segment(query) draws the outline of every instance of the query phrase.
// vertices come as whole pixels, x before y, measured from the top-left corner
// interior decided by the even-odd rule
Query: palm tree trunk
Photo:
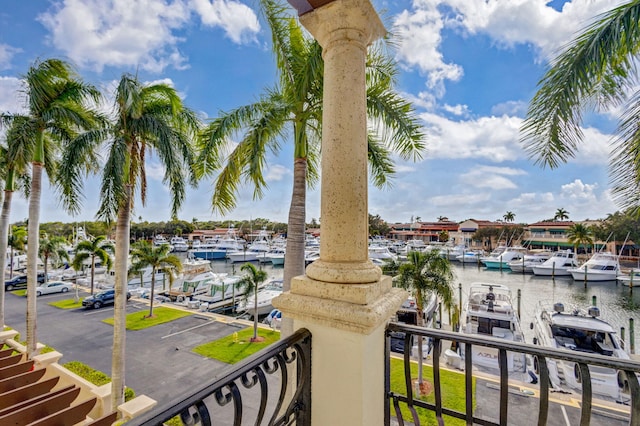
[[[289,291],[291,287],[291,279],[296,276],[305,274],[305,266],[304,253],[305,243],[306,197],[306,176],[307,162],[306,158],[296,158],[294,161],[294,177],[292,198],[289,213],[287,235],[287,243],[283,276],[283,291]],[[293,333],[293,324],[292,320],[283,317],[281,325],[281,338],[289,336]]]
[[[37,336],[36,338],[37,320],[36,290],[37,282],[37,262],[39,247],[39,226],[42,172],[43,163],[37,162],[32,162],[32,178],[29,202],[28,240],[27,261],[27,299],[26,330],[27,338],[26,345],[28,359],[31,359],[36,353]]]
[[[0,272],[2,275],[3,282],[5,278],[6,259],[6,255],[8,243],[8,235],[10,214],[11,202],[13,191],[5,190],[4,193],[4,197],[2,205],[2,210],[0,214]],[[5,326],[4,317],[5,295],[4,284],[0,290],[0,326]]]
[[[114,325],[113,338],[112,369],[111,406],[114,410],[123,403],[124,396],[126,330],[126,301],[127,264],[129,249],[129,236],[130,232],[129,223],[132,187],[127,184],[125,200],[119,209],[116,226],[115,288]]]
[[[156,271],[155,267],[152,267],[151,285],[150,298],[150,304],[149,317],[150,319],[153,315],[154,294],[155,284],[155,275]]]
[[[91,260],[92,258],[91,271],[91,287],[90,291],[92,296],[94,293],[94,285],[95,267],[95,255],[92,255]]]

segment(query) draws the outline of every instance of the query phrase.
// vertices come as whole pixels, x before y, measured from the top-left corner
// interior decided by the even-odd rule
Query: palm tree
[[[39,256],[44,265],[45,283],[48,281],[48,267],[50,262],[57,265],[64,261],[69,261],[68,251],[65,249],[66,241],[63,237],[59,237],[55,236],[50,238],[45,234],[40,237],[39,244]]]
[[[515,215],[513,212],[509,211],[507,211],[503,217],[503,218],[505,221],[506,222],[513,222],[515,219]]]
[[[562,221],[569,218],[569,212],[562,208],[558,208],[554,216],[554,220]]]
[[[14,227],[11,233],[8,237],[7,241],[8,241],[7,245],[11,248],[11,256],[10,277],[13,278],[13,268],[14,252],[15,250],[22,251],[25,249],[27,236],[27,230],[23,227]],[[3,203],[7,203],[6,192],[5,197]]]
[[[610,173],[614,198],[623,209],[631,208],[636,213],[640,212],[640,165],[639,161],[640,147],[637,141],[637,125],[640,112],[637,87],[637,59],[640,42],[640,1],[634,0],[621,5],[597,17],[595,21],[584,29],[552,62],[551,67],[539,83],[539,88],[531,102],[522,129],[525,149],[537,164],[554,168],[574,156],[583,137],[583,133],[580,126],[585,112],[594,107],[603,110],[613,107],[623,111],[616,132],[615,147],[610,158]]]
[[[79,187],[72,185],[75,177],[81,175],[80,167],[94,157],[101,141],[108,140],[106,163],[104,167],[101,189],[101,203],[97,216],[106,221],[116,220],[114,332],[113,339],[111,406],[116,407],[123,402],[125,362],[126,304],[131,210],[138,189],[143,206],[146,201],[146,182],[145,157],[155,151],[165,170],[164,181],[168,186],[171,197],[171,214],[175,217],[185,197],[186,181],[195,184],[195,179],[191,173],[193,169],[193,140],[199,130],[199,123],[194,113],[184,106],[176,90],[165,84],[143,84],[134,76],[125,73],[121,78],[113,96],[114,102],[113,122],[101,133],[91,135],[79,143],[70,145],[62,159],[62,181],[69,194],[79,194]]]
[[[438,250],[431,250],[424,252],[412,251],[407,254],[407,262],[400,265],[397,275],[394,280],[395,285],[409,291],[415,299],[417,313],[417,326],[424,327],[423,316],[424,303],[428,300],[430,294],[435,293],[442,302],[446,309],[451,310],[454,304],[452,283],[454,279],[454,275],[449,259],[441,257]],[[422,337],[420,336],[417,343],[418,349],[418,384],[423,384],[422,369],[423,352],[422,345]]]
[[[151,277],[150,304],[149,315],[145,318],[153,318],[153,312],[154,297],[156,274],[158,270],[163,269],[168,276],[171,284],[173,280],[174,272],[179,274],[182,270],[182,262],[180,258],[174,254],[170,254],[171,246],[166,244],[156,246],[147,241],[140,241],[133,244],[131,254],[132,264],[129,270],[129,276],[139,274],[146,268],[151,267]]]
[[[202,141],[200,158],[197,164],[199,177],[212,174],[222,162],[226,163],[216,179],[212,202],[213,211],[229,212],[236,204],[236,193],[242,181],[250,182],[254,188],[254,197],[261,197],[266,186],[263,170],[267,162],[267,152],[278,153],[290,129],[294,151],[292,196],[289,211],[283,289],[288,291],[292,277],[304,274],[305,208],[307,186],[317,183],[322,117],[322,95],[324,66],[321,46],[301,28],[296,18],[291,16],[289,5],[276,0],[260,0],[261,9],[272,31],[272,40],[279,77],[278,86],[268,90],[257,102],[222,114],[208,125]],[[420,158],[424,145],[420,123],[411,105],[394,91],[397,70],[393,59],[386,55],[381,45],[375,45],[370,50],[367,63],[367,110],[371,124],[368,141],[370,170],[373,182],[380,187],[387,185],[395,170],[390,155],[390,150],[399,153],[403,159]],[[223,151],[229,138],[241,133],[240,141],[229,156],[223,159]]]
[[[585,246],[585,253],[588,247],[594,243],[593,234],[592,230],[588,227],[580,223],[576,223],[567,230],[567,241],[574,246],[574,250],[577,254],[578,248],[581,244]]]
[[[36,327],[37,315],[36,306],[37,264],[40,215],[40,203],[42,183],[42,172],[44,168],[51,182],[56,182],[56,165],[55,156],[62,146],[67,144],[77,136],[79,131],[93,128],[98,121],[95,112],[88,106],[91,101],[96,105],[99,100],[100,92],[92,86],[83,83],[67,62],[57,59],[49,59],[32,65],[22,80],[24,98],[26,102],[26,113],[18,115],[3,114],[0,118],[0,125],[17,124],[16,132],[19,140],[25,143],[21,148],[31,163],[31,184],[29,202],[27,266],[27,305],[26,338],[27,355],[29,359],[36,353]],[[72,209],[72,205],[68,203],[68,192],[63,191],[63,202],[66,208]]]
[[[246,272],[243,276],[241,280],[237,283],[237,287],[244,290],[243,298],[245,302],[248,300],[249,295],[253,294],[254,298],[254,312],[253,316],[254,322],[254,330],[252,342],[260,341],[257,334],[258,324],[258,289],[261,283],[265,281],[267,277],[266,271],[256,268],[256,266],[250,263],[245,263],[241,268],[242,271]]]
[[[115,248],[110,242],[106,241],[106,236],[99,236],[89,240],[85,240],[78,243],[75,248],[75,254],[72,267],[77,271],[82,269],[86,260],[91,258],[91,275],[90,285],[91,296],[94,292],[95,264],[97,258],[103,266],[105,266],[110,271],[113,263],[111,256],[114,252]]]

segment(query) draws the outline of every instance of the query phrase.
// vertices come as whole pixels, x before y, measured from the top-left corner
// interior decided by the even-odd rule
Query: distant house
[[[447,220],[432,222],[424,222],[402,223],[390,224],[391,231],[388,233],[391,239],[402,241],[417,240],[421,240],[426,243],[439,242],[439,237],[441,232],[445,231],[450,234],[457,231],[458,227],[458,223]]]

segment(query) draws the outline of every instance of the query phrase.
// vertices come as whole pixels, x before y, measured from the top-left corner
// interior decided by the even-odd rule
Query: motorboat
[[[208,260],[221,260],[226,259],[228,252],[232,252],[242,250],[244,249],[244,240],[239,239],[232,227],[230,228],[225,235],[225,236],[214,243],[201,243],[197,248],[192,248],[189,252],[193,257]]]
[[[275,266],[283,266],[286,252],[286,249],[283,247],[273,247],[268,251],[258,255],[258,260],[262,263],[271,263]]]
[[[620,272],[617,276],[617,280],[621,283],[627,286],[631,287],[640,286],[640,269],[636,268],[632,268],[626,271]]]
[[[391,252],[387,246],[380,245],[376,244],[369,244],[368,249],[369,257],[371,260],[378,259],[382,261],[397,261],[398,259],[397,255]]]
[[[172,251],[177,252],[184,252],[188,251],[189,247],[186,241],[183,237],[175,236],[174,237],[173,236],[169,242],[169,243],[173,249]]]
[[[567,270],[572,276],[574,280],[587,281],[616,281],[620,271],[620,266],[618,256],[609,252],[598,252],[593,254],[591,258],[579,267],[569,268]]]
[[[396,313],[396,321],[402,323],[412,325],[417,325],[418,312],[416,302],[414,297],[410,295],[403,303]],[[438,304],[438,299],[435,293],[430,293],[428,299],[424,301],[422,312],[422,326],[429,328],[433,326],[436,311]],[[390,348],[392,352],[404,353],[404,348],[405,332],[392,332],[390,335]],[[428,356],[430,345],[430,341],[426,338],[423,342],[423,359]],[[411,341],[411,356],[417,356],[417,346]]]
[[[535,276],[567,276],[571,275],[568,269],[577,267],[579,264],[576,258],[575,253],[571,250],[563,250],[552,253],[554,254],[546,261],[539,265],[532,266],[532,271]]]
[[[451,262],[457,260],[457,257],[462,255],[470,249],[464,244],[461,244],[453,246],[446,246],[440,249],[440,253],[443,258],[448,258]]]
[[[460,322],[461,326],[460,332],[464,334],[485,336],[502,339],[514,342],[524,342],[524,337],[517,312],[513,308],[511,292],[508,287],[500,284],[475,282],[471,284],[468,298],[462,309]],[[472,362],[475,367],[495,374],[499,372],[498,355],[498,350],[474,344],[472,348]],[[507,366],[509,374],[513,377],[524,381],[529,378],[525,354],[507,351]],[[464,359],[465,355],[464,344],[460,348],[460,355]]]
[[[614,329],[610,324],[599,318],[600,312],[599,308],[592,306],[586,311],[575,309],[569,313],[565,313],[564,303],[555,303],[552,311],[539,304],[535,312],[534,319],[531,325],[535,335],[534,344],[557,349],[615,357],[622,359],[629,359]],[[613,369],[595,366],[589,366],[593,393],[605,397],[621,402],[626,398],[620,385],[624,380],[619,381],[619,373]],[[579,392],[582,388],[580,374],[577,364],[567,361],[547,358],[547,364],[550,382],[554,388],[562,389],[563,384]],[[534,361],[534,369],[539,369],[536,359]]]
[[[270,313],[274,309],[272,305],[272,299],[282,294],[283,288],[283,282],[281,278],[270,282],[264,287],[257,291],[257,314],[259,317]],[[241,313],[246,313],[252,317],[255,313],[255,308],[256,304],[253,295],[247,295],[246,299],[241,300],[236,307],[236,312]]]
[[[218,279],[220,275],[215,273],[211,270],[211,264],[208,260],[190,258],[183,261],[183,271],[180,277],[178,277],[169,290],[165,294],[173,300],[183,301],[192,297],[206,292],[210,283]]]
[[[520,259],[513,260],[507,264],[513,273],[533,273],[533,267],[540,265],[547,261],[551,256],[551,252],[545,251],[541,252],[526,254]]]
[[[480,263],[480,259],[483,255],[483,252],[476,250],[472,250],[474,251],[466,251],[460,255],[455,257],[458,262],[465,263],[469,263],[478,264]]]
[[[526,247],[516,246],[511,247],[507,247],[501,252],[490,255],[486,257],[481,257],[480,260],[488,269],[509,269],[509,262],[519,261],[521,262],[527,252]]]

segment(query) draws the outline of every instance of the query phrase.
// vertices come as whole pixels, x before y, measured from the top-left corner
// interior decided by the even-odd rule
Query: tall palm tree
[[[75,254],[72,265],[75,270],[78,271],[82,269],[85,261],[91,258],[91,275],[90,285],[91,296],[94,292],[95,264],[97,258],[103,266],[105,266],[110,271],[113,263],[111,256],[115,251],[115,247],[110,242],[106,241],[106,236],[98,236],[90,240],[85,240],[78,243],[75,248]]]
[[[67,250],[65,249],[66,241],[63,237],[54,236],[49,238],[47,234],[43,234],[40,238],[39,243],[39,256],[44,265],[45,281],[46,283],[48,280],[48,271],[49,263],[55,264],[59,264],[63,261],[69,261],[69,256]]]
[[[558,208],[554,216],[554,220],[562,221],[568,219],[569,217],[569,212],[562,208]]]
[[[195,185],[195,179],[193,175],[193,142],[199,130],[199,121],[193,112],[184,105],[175,89],[165,84],[143,84],[134,76],[124,73],[115,89],[113,118],[107,129],[69,146],[62,159],[61,178],[68,195],[79,193],[79,186],[73,186],[74,178],[82,174],[79,168],[95,156],[100,143],[106,140],[109,144],[106,148],[107,158],[103,171],[101,190],[101,204],[97,215],[101,219],[108,221],[116,220],[114,329],[113,341],[111,406],[116,407],[123,402],[124,386],[126,331],[126,304],[131,211],[137,190],[143,205],[146,201],[146,181],[145,157],[155,151],[165,170],[164,181],[168,186],[171,197],[171,215],[176,217],[185,195],[187,181]]]
[[[0,124],[4,125],[19,124],[15,130],[21,136],[17,138],[25,143],[22,149],[26,158],[31,162],[31,184],[29,202],[27,266],[27,305],[26,338],[27,355],[30,359],[36,352],[36,327],[37,315],[36,306],[37,266],[42,178],[43,167],[52,183],[57,181],[55,156],[62,147],[78,136],[79,131],[94,128],[98,121],[96,113],[88,106],[90,102],[97,104],[101,95],[96,88],[84,83],[67,62],[57,59],[47,59],[31,66],[22,80],[23,87],[22,94],[26,102],[26,113],[13,115],[3,114],[0,118]],[[67,193],[63,193],[63,201],[66,207],[71,208],[67,201]]]
[[[407,254],[407,262],[399,265],[398,274],[394,279],[394,284],[408,291],[414,296],[417,313],[417,326],[424,326],[424,319],[422,314],[426,302],[431,294],[435,293],[442,302],[445,308],[449,310],[453,308],[454,302],[452,283],[454,279],[454,274],[449,260],[440,256],[439,250],[431,250],[424,252],[412,251]],[[420,336],[417,343],[418,349],[418,383],[423,384],[422,369],[423,352],[422,337]]]
[[[585,246],[585,251],[587,251],[588,247],[594,243],[593,234],[592,230],[587,226],[583,225],[585,224],[576,223],[568,229],[566,234],[568,242],[574,246],[574,250],[577,254],[578,248],[581,244]]]
[[[212,204],[214,211],[228,212],[235,206],[238,187],[245,180],[254,186],[254,197],[261,197],[266,186],[263,170],[267,162],[267,153],[277,153],[290,134],[293,145],[293,189],[289,211],[283,288],[288,291],[292,277],[304,274],[304,255],[306,203],[306,187],[317,182],[322,119],[323,63],[321,46],[300,27],[296,17],[291,16],[289,5],[277,0],[260,0],[261,9],[271,29],[273,49],[276,59],[279,81],[275,87],[268,89],[258,101],[222,114],[209,124],[203,137],[197,171],[200,176],[212,174],[224,161],[225,165],[216,180]],[[370,170],[373,182],[380,187],[387,185],[395,170],[389,152],[395,151],[404,159],[419,159],[424,148],[424,136],[411,104],[394,91],[397,70],[393,59],[385,54],[382,45],[375,45],[370,50],[367,62],[367,110],[371,125],[368,142]],[[238,144],[227,157],[222,157],[229,138],[240,135]]]
[[[7,244],[11,249],[11,256],[10,277],[13,278],[13,268],[14,254],[15,250],[22,251],[25,249],[27,237],[27,230],[23,227],[13,227],[11,233],[7,239]],[[6,192],[4,197],[3,204],[7,203]],[[8,216],[10,207],[8,205],[6,211]],[[4,204],[3,207],[3,211],[5,211],[4,208]]]
[[[129,269],[129,275],[134,275],[139,274],[146,268],[151,267],[151,277],[150,306],[148,318],[153,318],[153,313],[154,295],[156,274],[159,269],[163,269],[171,282],[173,281],[174,274],[182,271],[182,260],[177,256],[170,253],[171,245],[165,244],[156,246],[147,241],[140,241],[133,244],[131,253],[132,263]]]
[[[253,317],[254,321],[253,332],[254,330],[252,341],[259,341],[257,332],[258,326],[258,289],[261,283],[265,281],[267,277],[266,271],[259,269],[254,265],[250,263],[245,263],[241,268],[245,273],[241,279],[236,285],[240,288],[244,290],[243,297],[245,304],[251,294],[254,296],[254,312]]]
[[[507,211],[503,217],[503,218],[505,221],[506,222],[513,222],[515,219],[515,215],[513,212],[509,211]]]
[[[622,113],[616,133],[615,146],[610,159],[610,173],[614,198],[623,209],[632,208],[636,213],[640,212],[640,146],[637,135],[637,125],[640,114],[640,105],[637,86],[637,63],[640,44],[640,1],[634,0],[621,5],[599,16],[588,26],[552,61],[551,66],[539,83],[539,88],[531,102],[522,129],[525,149],[538,164],[555,168],[574,156],[583,137],[581,126],[584,113],[594,107],[605,110],[611,107],[618,108]]]

